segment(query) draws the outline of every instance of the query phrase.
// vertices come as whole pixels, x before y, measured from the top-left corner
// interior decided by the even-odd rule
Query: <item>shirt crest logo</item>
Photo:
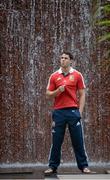
[[[70,81],[74,81],[74,75],[70,75],[69,79]]]

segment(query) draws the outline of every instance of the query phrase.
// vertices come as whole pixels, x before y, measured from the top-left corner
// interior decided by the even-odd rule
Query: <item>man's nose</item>
[[[65,61],[65,58],[62,58],[63,61]]]

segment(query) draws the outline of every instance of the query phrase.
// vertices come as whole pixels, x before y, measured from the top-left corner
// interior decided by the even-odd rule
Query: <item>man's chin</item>
[[[63,68],[67,68],[69,66],[63,65],[60,66]]]

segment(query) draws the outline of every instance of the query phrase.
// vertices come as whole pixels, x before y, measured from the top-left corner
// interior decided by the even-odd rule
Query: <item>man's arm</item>
[[[85,89],[80,89],[78,90],[79,96],[79,110],[82,117],[83,108],[84,110],[85,100]]]
[[[48,99],[53,98],[54,98],[58,95],[65,91],[65,86],[64,85],[59,87],[55,90],[53,91],[51,91],[47,89],[46,92],[46,96]]]

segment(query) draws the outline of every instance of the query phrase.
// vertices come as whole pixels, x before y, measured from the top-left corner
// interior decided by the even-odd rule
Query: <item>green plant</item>
[[[110,31],[109,33],[110,27],[110,4],[108,4],[107,1],[104,5],[100,6],[97,12],[100,12],[100,18],[98,18],[98,20],[96,22],[97,25],[100,26],[101,30],[102,30],[102,34],[99,38],[99,42],[106,41],[110,41]]]

